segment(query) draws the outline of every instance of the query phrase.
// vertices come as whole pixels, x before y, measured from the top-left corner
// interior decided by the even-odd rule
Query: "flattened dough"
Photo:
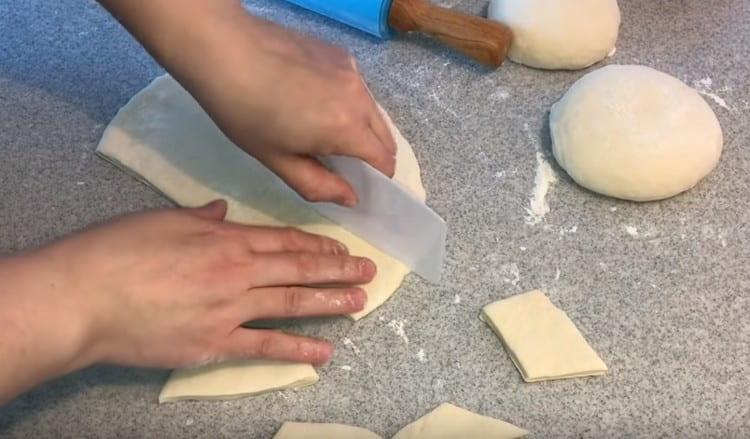
[[[184,400],[219,400],[238,399],[243,397],[252,396],[276,390],[308,386],[316,383],[319,378],[314,368],[310,365],[263,360],[229,362],[188,369],[174,370],[160,393],[159,398],[160,403]]]
[[[480,318],[489,324],[502,341],[509,355],[526,382],[531,382],[587,376],[604,375],[608,368],[598,355],[589,345],[573,323],[564,312],[553,305],[542,291],[536,290],[498,301],[484,307]]]
[[[444,403],[428,414],[400,430],[392,439],[460,439],[471,438],[512,439],[519,438],[529,435],[527,431],[508,423],[492,418],[476,414],[448,403]]]
[[[158,190],[181,206],[198,206],[220,197],[228,201],[228,220],[240,223],[271,226],[284,225],[297,227],[308,232],[329,236],[344,243],[353,255],[370,257],[378,266],[378,274],[370,284],[363,286],[369,296],[365,310],[350,315],[356,321],[386,301],[396,290],[409,270],[405,265],[304,206],[300,197],[264,166],[232,144],[220,131],[193,98],[171,76],[165,75],[156,79],[127,103],[118,113],[106,129],[97,149],[98,153]],[[187,398],[203,399],[245,396],[295,385],[316,374],[311,366],[269,369],[265,363],[247,362],[225,367],[198,368],[187,372],[175,372],[165,387],[171,400]],[[408,144],[384,112],[398,145],[395,179],[424,201],[425,194],[416,157]],[[251,377],[260,375],[273,376],[274,383],[264,390]]]
[[[273,438],[274,439],[382,439],[380,436],[368,430],[358,427],[339,424],[313,423],[285,422]]]
[[[366,256],[372,259],[378,267],[378,276],[364,288],[369,296],[365,309],[350,316],[356,320],[366,315],[386,301],[398,287],[409,270],[406,266],[303,205],[300,197],[269,170],[230,142],[220,131],[193,98],[170,76],[165,75],[156,79],[122,108],[106,129],[97,149],[98,153],[131,172],[182,206],[191,207],[202,205],[216,198],[225,198],[229,206],[227,220],[246,224],[276,226],[285,225],[297,227],[308,232],[329,236],[344,243],[353,255]],[[384,112],[398,145],[396,169],[394,179],[424,201],[425,195],[418,164],[410,146]]]

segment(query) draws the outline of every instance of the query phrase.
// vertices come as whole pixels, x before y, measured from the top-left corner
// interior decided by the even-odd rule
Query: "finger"
[[[397,150],[397,146],[393,136],[384,116],[373,100],[369,123],[370,127],[376,136],[391,154],[391,155],[395,157]]]
[[[208,220],[221,221],[225,218],[227,212],[228,206],[226,201],[222,199],[217,199],[199,207],[184,209],[189,213],[199,218]]]
[[[319,253],[337,255],[348,255],[348,250],[345,245],[336,240],[324,236],[307,233],[297,229],[289,227],[251,227],[235,224],[237,230],[248,243],[249,247],[256,253],[298,252],[309,253]]]
[[[314,158],[292,155],[279,155],[262,160],[265,164],[304,198],[308,201],[315,202],[333,202],[350,207],[357,204],[357,196],[348,182],[326,168]]]
[[[349,156],[359,158],[389,177],[392,177],[395,171],[395,157],[375,134],[369,125],[369,120],[368,124],[361,128],[348,131],[352,134],[340,136],[338,141],[333,146],[333,154]]]
[[[369,124],[376,136],[395,158],[397,151],[397,146],[387,119],[388,117],[382,109],[376,102],[374,97],[369,89],[363,79],[363,85],[369,96],[370,109]]]
[[[229,335],[224,353],[226,357],[237,359],[253,359],[258,358],[321,365],[329,360],[333,353],[333,346],[325,341],[283,333],[279,331],[237,328]]]
[[[359,257],[304,253],[266,253],[259,255],[249,266],[250,270],[249,277],[254,287],[265,287],[295,285],[360,285],[370,282],[376,273],[376,265],[368,259]]]
[[[260,288],[251,290],[247,295],[243,296],[236,310],[241,313],[240,319],[244,321],[263,319],[310,317],[342,315],[359,311],[363,309],[366,302],[366,294],[361,288],[309,288],[292,286],[291,287]]]

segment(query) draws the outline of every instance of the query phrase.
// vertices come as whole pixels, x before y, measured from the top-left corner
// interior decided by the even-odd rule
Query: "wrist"
[[[3,328],[3,334],[0,338],[0,357],[4,358],[0,367],[0,396],[6,392],[4,388],[16,388],[18,393],[45,381],[91,365],[97,360],[88,349],[91,333],[83,308],[76,304],[75,295],[71,291],[58,264],[50,260],[46,249],[0,260],[0,324]]]

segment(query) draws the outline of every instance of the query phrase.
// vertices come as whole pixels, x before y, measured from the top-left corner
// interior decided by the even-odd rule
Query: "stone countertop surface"
[[[229,402],[188,402],[159,405],[155,400],[168,372],[98,366],[51,382],[0,408],[0,437],[270,437],[285,420],[337,422],[363,426],[387,437],[444,401],[524,427],[536,437],[750,437],[750,229],[750,3],[744,0],[655,2],[643,0],[620,1],[623,19],[616,55],[585,71],[555,72],[535,70],[509,62],[496,71],[485,70],[416,35],[385,43],[279,1],[259,0],[247,4],[254,13],[349,48],[356,55],[368,84],[417,151],[431,205],[450,224],[444,284],[431,286],[412,274],[387,304],[356,324],[344,318],[299,322],[290,328],[334,341],[339,350],[331,363],[319,369],[321,381],[313,387]],[[0,11],[0,254],[17,252],[120,213],[171,205],[166,199],[94,155],[98,138],[119,107],[162,71],[125,31],[92,0],[5,0]],[[548,109],[579,76],[606,63],[644,64],[671,74],[702,90],[722,125],[726,145],[718,168],[690,192],[662,202],[639,204],[594,195],[573,183],[551,158],[547,121]],[[476,318],[482,305],[537,287],[545,289],[553,302],[565,310],[610,368],[606,377],[525,384],[489,327]],[[546,196],[551,210],[538,225],[526,222],[539,151],[552,165],[559,179]],[[487,0],[442,1],[445,5],[476,14],[484,13]],[[405,338],[393,330],[402,324]]]

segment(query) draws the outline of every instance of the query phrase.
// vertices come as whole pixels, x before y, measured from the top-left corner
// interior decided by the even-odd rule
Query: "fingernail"
[[[367,295],[362,289],[356,289],[348,294],[348,299],[353,309],[359,310],[363,309],[367,301]]]
[[[376,272],[376,267],[374,263],[368,259],[361,258],[359,262],[359,269],[360,273],[368,277],[373,277]]]
[[[392,157],[392,161],[393,162],[389,163],[387,176],[388,175],[391,179],[395,174],[396,168],[396,157],[394,156]]]
[[[315,360],[316,364],[324,364],[332,357],[334,349],[333,346],[326,342],[315,343]]]
[[[341,204],[342,204],[346,207],[355,207],[358,201],[354,198],[349,197],[345,197],[341,199]]]

